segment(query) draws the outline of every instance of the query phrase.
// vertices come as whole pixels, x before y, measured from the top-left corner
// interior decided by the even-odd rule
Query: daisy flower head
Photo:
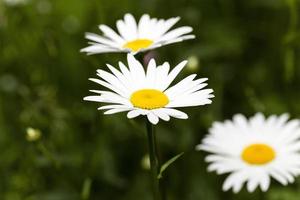
[[[226,191],[232,188],[235,193],[239,192],[245,183],[249,192],[253,192],[258,186],[264,192],[268,190],[271,177],[284,185],[294,182],[295,177],[299,175],[300,171],[300,121],[295,119],[288,121],[290,115],[286,114],[278,116],[273,115],[267,118],[262,113],[258,113],[249,119],[240,114],[235,115],[232,120],[228,120],[224,122],[215,122],[209,130],[209,134],[203,139],[202,144],[198,145],[195,149],[207,151],[211,154],[204,159],[209,162],[208,171],[215,171],[219,174],[230,173],[223,184],[223,190]]]
[[[179,20],[181,18],[177,17],[171,18],[167,20],[152,18],[147,14],[143,15],[138,22],[135,19],[131,14],[125,14],[124,19],[118,20],[116,24],[118,33],[106,25],[99,25],[99,29],[105,34],[102,36],[92,33],[86,33],[86,37],[90,42],[88,47],[81,49],[81,52],[85,52],[90,55],[90,54],[94,54],[110,52],[125,52],[135,54],[139,52],[148,50],[156,48],[168,44],[180,42],[184,40],[191,39],[195,38],[195,36],[188,33],[192,33],[192,28],[188,26],[184,26],[170,30]]]
[[[127,118],[133,118],[144,114],[152,124],[157,124],[160,119],[167,121],[169,121],[171,117],[182,119],[187,119],[189,115],[174,108],[180,107],[201,106],[213,102],[209,99],[213,97],[213,89],[202,89],[207,86],[207,78],[195,79],[196,74],[193,74],[185,78],[173,86],[170,86],[176,77],[188,62],[185,61],[181,62],[172,71],[168,62],[158,66],[153,58],[150,60],[145,71],[141,63],[135,59],[133,55],[127,54],[128,68],[121,62],[119,62],[119,70],[110,65],[107,65],[111,72],[108,72],[100,69],[96,71],[100,79],[91,78],[90,80],[99,84],[108,89],[109,90],[92,90],[90,91],[96,93],[96,95],[85,97],[84,100],[110,104],[97,108],[100,110],[106,110],[103,114],[112,114],[120,112],[127,112]]]

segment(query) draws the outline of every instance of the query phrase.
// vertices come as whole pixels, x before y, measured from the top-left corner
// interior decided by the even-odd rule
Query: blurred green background
[[[181,152],[186,154],[168,169],[164,177],[169,200],[246,200],[250,199],[291,200],[299,199],[300,191],[300,179],[294,184],[284,187],[273,181],[269,191],[263,196],[258,190],[251,195],[244,190],[238,194],[221,191],[222,182],[227,175],[221,176],[206,171],[207,164],[203,162],[204,153],[194,151],[194,146],[200,142],[213,121],[231,118],[234,113],[241,113],[250,116],[259,111],[267,114],[280,114],[288,111],[293,118],[300,117],[300,88],[299,47],[300,41],[298,17],[300,2],[296,0],[253,0],[249,1],[233,0],[80,0],[0,0],[0,200],[7,200],[151,200],[150,179],[146,165],[142,164],[147,151],[147,144],[144,124],[142,119],[128,120],[125,114],[106,116],[96,110],[97,104],[82,101],[83,97],[89,94],[88,90],[100,87],[88,81],[88,77],[95,77],[95,69],[100,68],[106,69],[105,62],[116,66],[119,60],[125,61],[125,54],[107,54],[87,56],[78,51],[87,45],[83,32],[101,32],[96,28],[98,24],[103,23],[115,27],[115,21],[123,17],[126,12],[131,12],[138,18],[144,13],[149,13],[152,17],[167,18],[181,15],[181,20],[176,26],[189,25],[193,27],[197,39],[160,48],[155,51],[159,63],[169,61],[173,67],[185,58],[190,61],[181,78],[191,73],[196,73],[201,77],[209,77],[209,86],[215,90],[215,97],[212,104],[208,106],[182,109],[190,115],[190,120],[179,120],[173,119],[169,122],[160,122],[157,128],[161,157],[164,161]],[[42,134],[35,142],[26,137],[26,131]]]

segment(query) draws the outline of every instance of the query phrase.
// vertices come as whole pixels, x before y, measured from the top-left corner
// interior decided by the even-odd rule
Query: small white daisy
[[[172,27],[178,22],[180,18],[178,17],[171,18],[167,20],[152,18],[150,18],[148,14],[144,14],[137,23],[134,17],[130,14],[125,14],[124,20],[118,20],[116,24],[119,34],[109,27],[105,25],[100,25],[99,29],[103,32],[104,36],[92,33],[86,33],[86,38],[90,40],[89,44],[92,45],[81,50],[81,52],[85,52],[88,54],[95,54],[109,52],[130,52],[135,54],[141,51],[144,51],[156,48],[165,45],[173,43],[180,42],[184,40],[196,38],[194,37],[196,36],[188,34],[192,32],[192,28],[188,26],[180,27],[169,31],[171,27]]]
[[[186,119],[189,117],[185,113],[173,108],[182,107],[186,107],[203,105],[211,103],[213,89],[201,89],[208,85],[205,82],[208,78],[195,79],[196,74],[193,74],[185,78],[178,83],[171,87],[169,87],[173,81],[186,64],[186,61],[179,63],[174,69],[169,72],[170,66],[167,61],[163,65],[157,66],[154,59],[151,59],[147,67],[147,70],[144,69],[140,62],[135,59],[133,55],[129,54],[127,57],[129,69],[121,62],[119,62],[120,71],[110,65],[107,65],[111,72],[107,72],[101,69],[97,70],[97,75],[102,79],[89,79],[109,89],[111,91],[95,90],[90,91],[96,93],[99,95],[85,97],[84,100],[111,104],[100,107],[99,110],[108,110],[103,114],[111,114],[128,111],[127,118],[133,118],[142,115],[147,115],[148,120],[153,124],[157,124],[160,119],[167,121],[172,117],[182,119]]]
[[[242,115],[238,114],[234,116],[232,121],[227,120],[223,123],[215,122],[210,130],[208,135],[203,139],[202,144],[198,145],[195,149],[207,151],[213,154],[208,156],[204,159],[210,163],[208,170],[217,172],[218,174],[231,173],[226,179],[223,185],[223,190],[226,191],[232,188],[235,193],[240,191],[243,185],[247,182],[247,190],[252,193],[259,185],[262,191],[267,191],[270,184],[270,178],[272,177],[282,184],[286,185],[293,182],[300,172],[300,121],[295,119],[288,121],[288,114],[284,114],[280,116],[273,115],[265,119],[263,114],[259,113],[248,120]]]

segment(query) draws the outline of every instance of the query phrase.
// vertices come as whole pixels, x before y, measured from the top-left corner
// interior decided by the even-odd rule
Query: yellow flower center
[[[154,109],[161,108],[168,104],[169,102],[169,100],[167,96],[162,92],[158,90],[152,89],[141,89],[143,90],[139,90],[133,93],[130,98],[131,103],[136,107],[149,110]]]
[[[134,52],[138,51],[144,48],[146,48],[152,45],[153,43],[153,41],[148,39],[135,39],[137,40],[130,41],[123,45],[123,48],[125,48],[129,49]]]
[[[252,165],[262,165],[266,164],[270,162],[275,158],[276,154],[273,148],[268,145],[264,144],[260,144],[256,143],[258,144],[253,144],[249,146],[244,149],[241,156],[244,161]]]

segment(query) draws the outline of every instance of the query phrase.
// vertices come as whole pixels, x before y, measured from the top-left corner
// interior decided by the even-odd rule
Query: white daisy
[[[119,34],[109,27],[103,24],[98,27],[103,32],[104,36],[102,36],[92,33],[86,33],[86,38],[90,40],[89,44],[92,45],[81,50],[81,52],[85,52],[88,54],[95,54],[109,52],[130,52],[134,54],[139,52],[148,50],[156,48],[165,45],[173,43],[180,42],[184,40],[196,38],[188,33],[192,32],[192,28],[188,26],[180,27],[169,31],[171,27],[172,27],[178,22],[180,18],[178,17],[171,18],[167,20],[152,18],[150,18],[148,14],[144,14],[140,19],[138,23],[131,14],[125,14],[124,20],[118,20],[116,24]]]
[[[223,185],[223,190],[227,191],[232,187],[234,192],[240,191],[243,185],[247,182],[247,190],[252,193],[259,185],[262,191],[266,191],[269,187],[270,183],[270,178],[272,177],[283,185],[294,182],[295,178],[300,172],[300,120],[292,120],[288,121],[288,114],[284,114],[280,116],[272,115],[266,119],[260,112],[253,117],[248,120],[242,115],[238,114],[234,116],[232,121],[228,120],[223,123],[215,122],[210,130],[208,135],[203,139],[202,144],[198,145],[195,149],[207,151],[213,154],[206,157],[206,161],[211,163],[208,168],[209,171],[216,171],[218,174],[231,173],[226,179]]]
[[[135,59],[133,55],[129,54],[127,57],[129,69],[121,62],[119,62],[120,71],[110,65],[107,65],[111,72],[107,72],[101,69],[97,70],[97,75],[102,79],[89,79],[109,89],[111,91],[95,90],[90,91],[96,93],[99,95],[85,97],[84,100],[111,104],[100,107],[99,110],[108,110],[103,114],[111,114],[128,111],[127,118],[133,118],[142,115],[147,115],[148,120],[153,124],[157,124],[160,119],[167,121],[172,117],[182,119],[186,119],[189,117],[185,113],[173,108],[182,107],[186,107],[203,105],[211,103],[213,89],[203,89],[208,83],[204,83],[208,78],[195,79],[196,74],[193,74],[185,78],[178,83],[171,87],[169,87],[173,81],[186,64],[186,61],[179,63],[174,69],[169,72],[170,66],[167,61],[163,65],[157,66],[154,59],[150,59],[146,72],[140,62]]]

